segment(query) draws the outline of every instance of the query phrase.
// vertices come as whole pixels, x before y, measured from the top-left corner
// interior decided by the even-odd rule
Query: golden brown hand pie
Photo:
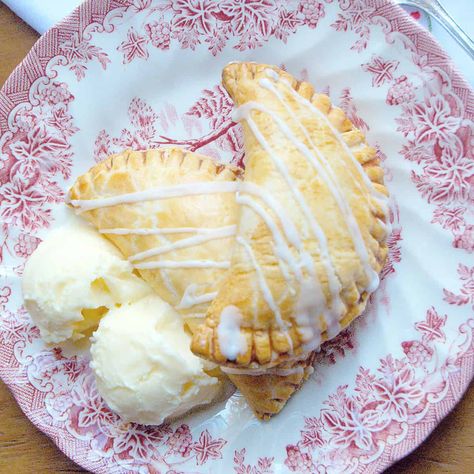
[[[244,179],[237,200],[240,205],[238,231],[229,269],[217,295],[210,305],[205,322],[193,333],[192,350],[197,354],[232,368],[257,369],[268,368],[307,354],[326,339],[333,337],[364,310],[368,297],[378,286],[378,273],[382,268],[387,252],[386,243],[387,193],[375,149],[367,145],[363,133],[354,127],[342,110],[333,106],[326,95],[316,93],[310,84],[298,81],[289,74],[272,66],[250,63],[231,63],[223,70],[223,84],[238,108],[235,117],[243,126],[246,159]]]
[[[115,244],[132,263],[140,274],[163,299],[178,309],[183,316],[199,318],[203,316],[209,303],[213,298],[228,265],[236,228],[237,205],[235,198],[235,185],[241,170],[228,166],[219,165],[209,158],[177,148],[162,148],[143,152],[127,151],[108,158],[77,179],[70,192],[71,204],[102,233]]]
[[[192,333],[199,325],[225,274],[226,269],[211,264],[230,261],[238,215],[234,188],[241,172],[229,166],[218,165],[208,157],[176,148],[163,148],[141,152],[126,151],[108,158],[80,177],[70,191],[71,204],[129,258],[136,254],[161,249],[170,249],[146,258],[133,260],[141,275],[163,299],[174,306],[183,316]],[[227,374],[244,395],[258,417],[267,418],[280,411],[288,399],[311,372],[312,356],[276,369],[272,373],[259,375]],[[207,184],[208,192],[216,182],[213,194],[194,195],[189,193]],[[155,262],[165,262],[169,266],[146,269],[140,267]],[[135,198],[127,198],[132,192]],[[165,199],[171,193],[175,197]]]
[[[303,384],[313,372],[313,365],[317,351],[313,351],[301,358],[296,360],[291,360],[276,367],[270,369],[245,371],[240,369],[222,368],[244,396],[258,418],[266,420],[279,413],[294,393],[301,388]]]

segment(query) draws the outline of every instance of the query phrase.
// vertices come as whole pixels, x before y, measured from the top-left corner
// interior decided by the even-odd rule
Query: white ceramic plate
[[[0,95],[0,196],[1,202],[0,373],[28,417],[75,461],[93,472],[193,473],[198,472],[253,474],[289,472],[377,472],[416,447],[455,404],[472,378],[473,357],[472,346],[474,287],[474,164],[472,153],[473,94],[437,43],[397,7],[384,0],[295,1],[243,0],[104,1],[90,0],[41,38],[7,82]],[[219,85],[221,69],[230,60],[249,60],[284,65],[289,71],[328,92],[380,151],[392,197],[390,256],[381,285],[364,316],[322,350],[314,374],[278,417],[265,424],[256,420],[238,393],[226,402],[166,426],[152,427],[124,424],[99,398],[86,360],[46,349],[22,304],[19,280],[25,259],[34,251],[44,230],[60,217],[56,210],[73,178],[110,153],[126,147],[141,149],[173,142],[226,161],[241,162],[242,145],[238,127],[230,121],[231,103]]]

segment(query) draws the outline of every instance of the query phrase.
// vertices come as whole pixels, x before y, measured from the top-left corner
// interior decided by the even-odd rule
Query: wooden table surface
[[[474,473],[474,389],[472,386],[461,402],[445,420],[441,423],[424,444],[409,456],[388,470],[384,474],[441,474],[445,473],[460,474]],[[7,388],[0,381],[0,473],[27,474],[86,472],[62,454],[48,438],[36,429],[22,413]],[[0,84],[3,84],[11,72],[27,53],[38,37],[36,33],[2,4],[0,4]]]

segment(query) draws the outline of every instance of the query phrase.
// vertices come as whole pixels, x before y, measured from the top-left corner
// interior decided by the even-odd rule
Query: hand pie
[[[71,205],[117,246],[127,258],[159,248],[170,250],[147,257],[133,259],[141,275],[163,299],[172,305],[182,314],[190,331],[194,332],[199,325],[225,274],[226,262],[230,261],[238,215],[238,207],[235,197],[235,185],[242,171],[228,166],[218,165],[209,158],[177,148],[163,148],[144,152],[128,151],[108,158],[80,177],[70,191]],[[227,373],[229,377],[241,391],[258,417],[267,418],[280,411],[290,396],[297,390],[312,371],[313,355],[287,364],[267,374],[252,375]],[[206,184],[212,183],[207,188],[216,191],[211,195],[187,195],[190,191]],[[145,264],[152,267],[154,262],[162,262],[154,268],[140,268]],[[148,190],[156,192],[154,196],[142,194]],[[166,198],[166,193],[174,192],[173,198]],[[135,192],[135,199],[124,197]]]
[[[263,420],[267,420],[280,412],[287,402],[296,391],[300,389],[303,384],[313,372],[313,365],[317,351],[313,351],[303,357],[292,360],[270,369],[252,370],[233,369],[228,367],[221,367],[244,396],[257,417]]]
[[[114,243],[131,262],[140,274],[162,298],[180,311],[183,316],[200,318],[204,315],[209,302],[215,297],[219,282],[229,265],[230,250],[235,239],[237,207],[235,196],[237,180],[241,171],[233,167],[220,165],[205,156],[190,153],[178,148],[163,148],[143,152],[127,151],[107,158],[78,179],[70,191],[70,203],[103,234]]]
[[[240,204],[238,230],[229,269],[217,295],[209,307],[205,322],[193,333],[192,350],[197,354],[233,369],[266,369],[305,355],[319,346],[323,340],[333,337],[364,310],[368,297],[378,286],[378,276],[387,254],[386,243],[387,193],[375,149],[367,145],[363,133],[354,127],[341,109],[332,106],[327,96],[315,93],[312,86],[275,67],[251,63],[231,63],[223,70],[223,84],[238,107],[234,119],[242,122],[246,157],[244,178],[236,201]]]

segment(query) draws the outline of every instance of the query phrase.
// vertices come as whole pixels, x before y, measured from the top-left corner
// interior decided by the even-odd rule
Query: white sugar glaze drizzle
[[[330,121],[328,117],[309,101],[297,92],[286,79],[282,78],[274,71],[268,68],[266,71],[267,76],[277,82],[282,83],[296,101],[310,109],[315,114],[324,121],[336,139],[344,149],[344,150],[350,158],[357,170],[360,176],[373,196],[385,202],[387,201],[387,197],[375,189],[374,185],[353,153],[341,134]]]
[[[243,319],[242,315],[237,307],[230,304],[223,309],[220,315],[220,321],[217,327],[217,333],[220,350],[222,354],[229,360],[236,360],[239,354],[245,354],[247,350],[247,345],[245,337],[241,330],[241,324]]]
[[[340,297],[341,286],[336,274],[331,260],[326,236],[313,215],[311,210],[304,197],[291,176],[283,160],[273,152],[267,141],[250,115],[251,111],[260,106],[260,104],[250,103],[246,103],[238,108],[234,113],[234,120],[245,120],[259,143],[271,159],[287,184],[295,200],[298,204],[312,231],[319,243],[321,258],[324,267],[328,278],[328,284],[331,295],[332,303],[332,309],[324,308],[323,312],[329,314],[331,318],[339,318],[345,308]]]
[[[299,233],[290,217],[286,213],[282,205],[264,188],[253,183],[245,181],[241,183],[239,190],[240,192],[250,194],[261,199],[270,210],[277,216],[281,223],[283,231],[290,244],[294,245],[298,249],[302,249],[302,244]]]
[[[217,292],[203,293],[205,294],[198,295],[197,292],[200,286],[196,284],[190,284],[185,290],[180,303],[176,307],[176,309],[188,309],[194,306],[201,304],[210,302],[217,296]]]
[[[68,202],[80,212],[83,212],[95,209],[114,206],[124,204],[131,204],[139,202],[168,199],[179,197],[223,193],[235,193],[238,189],[239,182],[235,181],[230,181],[214,182],[199,182],[179,184],[129,193],[103,198],[88,200],[71,200]]]
[[[254,254],[252,248],[248,242],[240,236],[237,236],[236,241],[243,247],[246,252],[258,278],[259,286],[265,301],[275,316],[277,321],[280,328],[285,328],[285,324],[283,320],[278,306],[275,301],[266,281],[264,274],[259,264],[256,259]]]
[[[338,180],[329,162],[323,154],[317,147],[311,138],[307,129],[296,115],[282,95],[268,79],[261,79],[260,85],[273,93],[278,99],[288,113],[297,124],[316,154],[316,157],[303,142],[299,141],[295,135],[282,119],[266,108],[265,112],[271,115],[287,138],[290,140],[316,171],[327,186],[336,202],[348,229],[356,252],[361,262],[369,282],[366,289],[371,292],[375,290],[379,283],[379,278],[377,274],[370,263],[369,255],[360,228],[349,204],[344,195],[339,191]]]
[[[256,259],[252,249],[249,243],[245,241],[242,237],[238,236],[236,239],[237,243],[243,246],[254,268],[263,297],[275,316],[277,322],[279,327],[283,332],[289,344],[289,351],[293,352],[293,342],[288,332],[288,325],[283,320],[278,305],[275,301],[266,281],[264,274],[259,264]]]
[[[172,282],[166,269],[162,268],[160,270],[159,268],[159,273],[162,279],[162,280],[166,287],[169,292],[177,299],[178,295],[177,291]]]
[[[382,220],[378,218],[377,220],[379,225],[382,227],[385,233],[385,238],[386,238],[390,235],[392,231],[392,227],[389,221],[385,222]]]
[[[181,261],[167,260],[160,260],[158,261],[146,262],[142,263],[134,264],[135,269],[156,269],[160,268],[177,269],[204,268],[210,268],[227,269],[231,266],[229,261],[200,260],[185,260]]]
[[[286,213],[283,206],[264,188],[253,183],[249,182],[242,182],[238,193],[246,193],[259,198],[273,212],[280,222],[284,234],[289,243],[293,245],[298,252],[300,262],[294,262],[292,265],[296,278],[300,281],[300,273],[297,268],[294,268],[294,263],[296,263],[297,267],[305,268],[312,277],[316,279],[314,264],[311,257],[305,249],[293,221]],[[261,207],[266,215],[266,220],[274,221],[261,205]],[[319,283],[314,289],[318,294],[322,292]],[[280,240],[277,236],[274,243],[278,245],[276,240]],[[282,255],[287,253],[285,248]],[[277,228],[277,226],[272,225],[272,228]],[[277,232],[273,232],[274,238]],[[290,290],[292,294],[294,292]]]
[[[243,196],[238,193],[236,200],[239,204],[247,206],[255,212],[265,223],[272,234],[274,243],[275,254],[278,258],[278,259],[282,273],[288,285],[291,285],[291,278],[286,270],[286,268],[281,265],[282,261],[287,263],[295,275],[298,281],[300,281],[302,277],[301,270],[298,264],[294,258],[276,223],[264,208],[264,207],[247,196]]]
[[[303,339],[309,339],[318,347],[321,343],[321,329],[319,323],[319,316],[321,313],[321,307],[324,307],[325,302],[325,298],[320,287],[315,287],[311,280],[304,280],[300,288],[300,292],[295,307],[295,320],[299,328],[304,328],[309,335],[310,336]],[[339,318],[337,317],[333,317],[323,314],[328,325],[331,324],[338,324]]]
[[[162,280],[164,285],[168,291],[172,294],[174,298],[178,298],[178,293],[171,279],[167,270],[163,268],[158,270],[158,272]],[[159,242],[163,241],[168,242],[166,235],[156,235]],[[156,226],[158,221],[156,216],[152,215],[150,220],[152,225]]]
[[[228,227],[227,225],[223,227],[211,228],[189,227],[163,228],[110,228],[100,229],[99,232],[104,234],[119,235],[160,235],[188,233],[205,234],[216,232]]]
[[[225,238],[235,235],[236,231],[236,225],[231,225],[220,228],[212,232],[208,232],[203,234],[169,243],[160,247],[150,249],[133,255],[129,257],[129,261],[133,262],[160,255],[176,250],[198,245],[213,240]]]

